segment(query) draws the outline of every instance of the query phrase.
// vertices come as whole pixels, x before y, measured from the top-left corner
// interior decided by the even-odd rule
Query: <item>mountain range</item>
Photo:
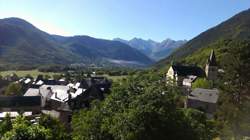
[[[74,64],[94,65],[99,66],[146,66],[152,64],[154,61],[139,51],[122,42],[109,40],[99,39],[87,36],[75,36],[67,37],[49,34],[35,27],[35,26],[24,20],[19,18],[6,18],[4,19],[0,19],[0,66],[36,66],[52,64],[59,64],[63,65]]]
[[[244,40],[248,42],[250,41],[250,8],[236,15],[214,27],[203,32],[194,38],[188,41],[183,40],[177,41],[167,39],[161,42],[157,42],[152,40],[144,40],[139,38],[135,38],[129,41],[117,38],[113,40],[98,39],[87,36],[73,36],[69,37],[54,35],[52,35],[40,30],[23,19],[15,18],[10,18],[0,19],[0,66],[23,66],[36,65],[34,66],[53,64],[60,64],[64,65],[73,64],[78,64],[104,66],[147,66],[153,64],[157,60],[164,58],[155,64],[156,67],[163,67],[174,61],[193,63],[204,65],[211,50],[214,49],[219,61],[220,61],[220,57],[227,53],[225,46],[233,46],[228,44],[236,44],[234,43],[230,43],[230,40]]]
[[[160,60],[161,59],[165,58],[171,54],[174,50],[180,47],[186,43],[188,41],[184,40],[177,40],[177,41],[170,39],[163,40],[162,42],[158,42],[150,39],[146,40],[139,38],[134,38],[130,40],[126,40],[118,38],[113,39],[116,41],[121,41],[119,42],[125,43],[136,49],[137,49],[152,59],[156,61]]]
[[[232,43],[232,41],[243,41],[250,42],[250,9],[249,9],[239,13],[227,20],[212,28],[208,29],[208,30],[203,32],[183,45],[183,46],[174,51],[171,55],[164,59],[163,59],[155,64],[156,67],[164,67],[171,62],[175,61],[179,62],[192,63],[199,64],[203,66],[207,59],[211,50],[214,49],[217,57],[219,58],[218,61],[220,61],[220,59],[224,54],[228,53],[229,48],[231,43],[232,44],[236,45],[238,43]]]

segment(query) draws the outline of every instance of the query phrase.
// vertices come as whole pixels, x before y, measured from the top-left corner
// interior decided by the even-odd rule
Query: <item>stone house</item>
[[[208,89],[196,88],[187,96],[186,107],[188,108],[192,108],[197,109],[206,113],[209,118],[211,118],[216,110],[217,104],[216,106],[218,99],[219,95],[219,91],[216,89]]]

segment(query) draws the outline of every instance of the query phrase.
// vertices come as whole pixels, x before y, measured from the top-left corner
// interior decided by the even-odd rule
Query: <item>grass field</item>
[[[115,81],[128,77],[126,75],[120,76],[111,76],[104,74],[106,75],[101,75],[106,77],[107,77],[107,78],[112,80]]]
[[[14,73],[18,75],[18,77],[23,77],[27,75],[31,75],[32,77],[36,77],[41,74],[42,75],[47,75],[52,76],[56,74],[61,74],[59,73],[45,72],[40,72],[37,70],[28,70],[20,71],[16,71],[10,70],[12,71],[1,71],[0,73],[1,77],[2,75],[3,77]]]
[[[32,70],[16,71],[10,70],[12,71],[0,71],[0,75],[4,77],[6,76],[14,73],[18,75],[18,77],[24,77],[29,74],[30,75],[35,78],[39,75],[41,74],[42,75],[48,75],[52,77],[52,76],[56,74],[60,74],[61,73],[46,72],[40,72],[37,70]],[[108,78],[114,80],[112,81],[116,81],[120,79],[126,78],[128,76],[116,76],[102,75],[103,76],[104,76]]]

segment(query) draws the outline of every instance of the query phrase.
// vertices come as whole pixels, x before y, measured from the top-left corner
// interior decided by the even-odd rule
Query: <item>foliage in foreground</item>
[[[18,83],[12,83],[10,84],[6,87],[5,92],[4,94],[8,96],[15,95],[22,95],[23,91],[22,89],[22,85]]]
[[[219,110],[217,116],[217,120],[219,123],[220,135],[221,139],[228,139],[233,138],[237,140],[244,139],[244,137],[250,137],[250,89],[250,43],[247,41],[230,41],[225,43],[225,47],[220,51],[224,51],[224,56],[221,58],[223,63],[221,63],[225,72],[223,76],[222,88],[222,92],[220,97],[219,106]]]
[[[160,82],[161,78],[151,73],[149,74],[141,74],[119,82],[113,85],[112,94],[103,102],[94,102],[91,109],[86,109],[74,114],[72,123],[73,131],[73,139],[78,140],[87,140],[91,139],[100,140],[107,140],[105,139],[114,140],[150,140],[154,139],[161,140],[165,139],[174,140],[179,139],[202,140],[209,140],[214,137],[213,122],[211,121],[207,121],[205,115],[201,112],[190,109],[185,109],[181,108],[183,105],[179,90],[175,87],[166,87],[164,83]]]
[[[26,119],[26,118],[22,116],[18,116],[12,123],[10,117],[7,115],[0,125],[0,136],[1,140],[69,140],[70,138],[63,127],[59,122],[59,121],[55,119],[45,115],[42,115],[41,118],[37,124],[33,124]]]
[[[211,82],[204,78],[198,78],[192,85],[192,89],[198,88],[202,88],[209,89],[213,87],[212,82]]]

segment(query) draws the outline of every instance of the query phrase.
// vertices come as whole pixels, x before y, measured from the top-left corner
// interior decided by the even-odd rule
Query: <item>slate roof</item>
[[[50,88],[51,90],[51,85],[43,85],[39,88],[40,92],[40,95],[46,98],[50,98],[52,94]]]
[[[36,106],[40,106],[41,104],[41,97],[39,96],[1,96],[0,99],[0,108],[3,107],[21,107]]]
[[[92,85],[94,86],[92,86],[85,91],[84,94],[82,94],[84,98],[89,98],[100,99],[100,100],[104,99],[104,95],[102,90],[96,86]]]
[[[32,81],[30,80],[32,79],[28,78],[23,82],[26,84],[30,83]]]
[[[185,78],[184,78],[183,82],[187,83],[191,83],[195,81],[197,78],[198,77],[193,75],[189,75]]]
[[[42,80],[38,80],[40,81],[36,82],[36,85],[43,85],[44,82]]]
[[[75,93],[71,92],[72,98],[74,98],[78,96],[79,95],[80,95],[86,91],[86,89],[79,88],[74,92]]]
[[[178,65],[172,65],[172,67],[175,73],[176,73],[180,76],[185,76],[192,75],[200,77],[203,77],[204,76],[204,72],[203,69],[199,68],[201,67],[196,66],[192,66]]]
[[[45,86],[50,87],[52,92],[52,97],[51,95],[50,99],[55,100],[61,102],[65,102],[69,100],[68,97],[69,97],[69,93],[70,93],[72,98],[74,98],[83,93],[87,90],[86,89],[80,88],[74,89],[74,92],[70,92],[70,88],[69,86],[57,85],[43,85],[45,88]],[[80,83],[78,84],[77,82],[77,87]]]
[[[49,79],[50,80],[45,80],[43,81],[45,85],[58,85],[59,84],[58,81]]]
[[[80,85],[79,88],[81,88],[86,89],[90,87],[88,86],[90,86],[86,80],[82,80]]]
[[[30,88],[25,92],[24,96],[40,96],[39,91],[39,89],[35,88]]]
[[[196,100],[209,103],[217,103],[217,102],[219,95],[219,91],[216,89],[207,89],[197,88],[193,90],[188,97],[188,99]]]
[[[52,90],[53,94],[51,97],[51,99],[56,100],[62,102],[64,102],[68,100],[68,90],[71,89],[67,86],[59,85],[52,85],[54,86],[50,86]]]

